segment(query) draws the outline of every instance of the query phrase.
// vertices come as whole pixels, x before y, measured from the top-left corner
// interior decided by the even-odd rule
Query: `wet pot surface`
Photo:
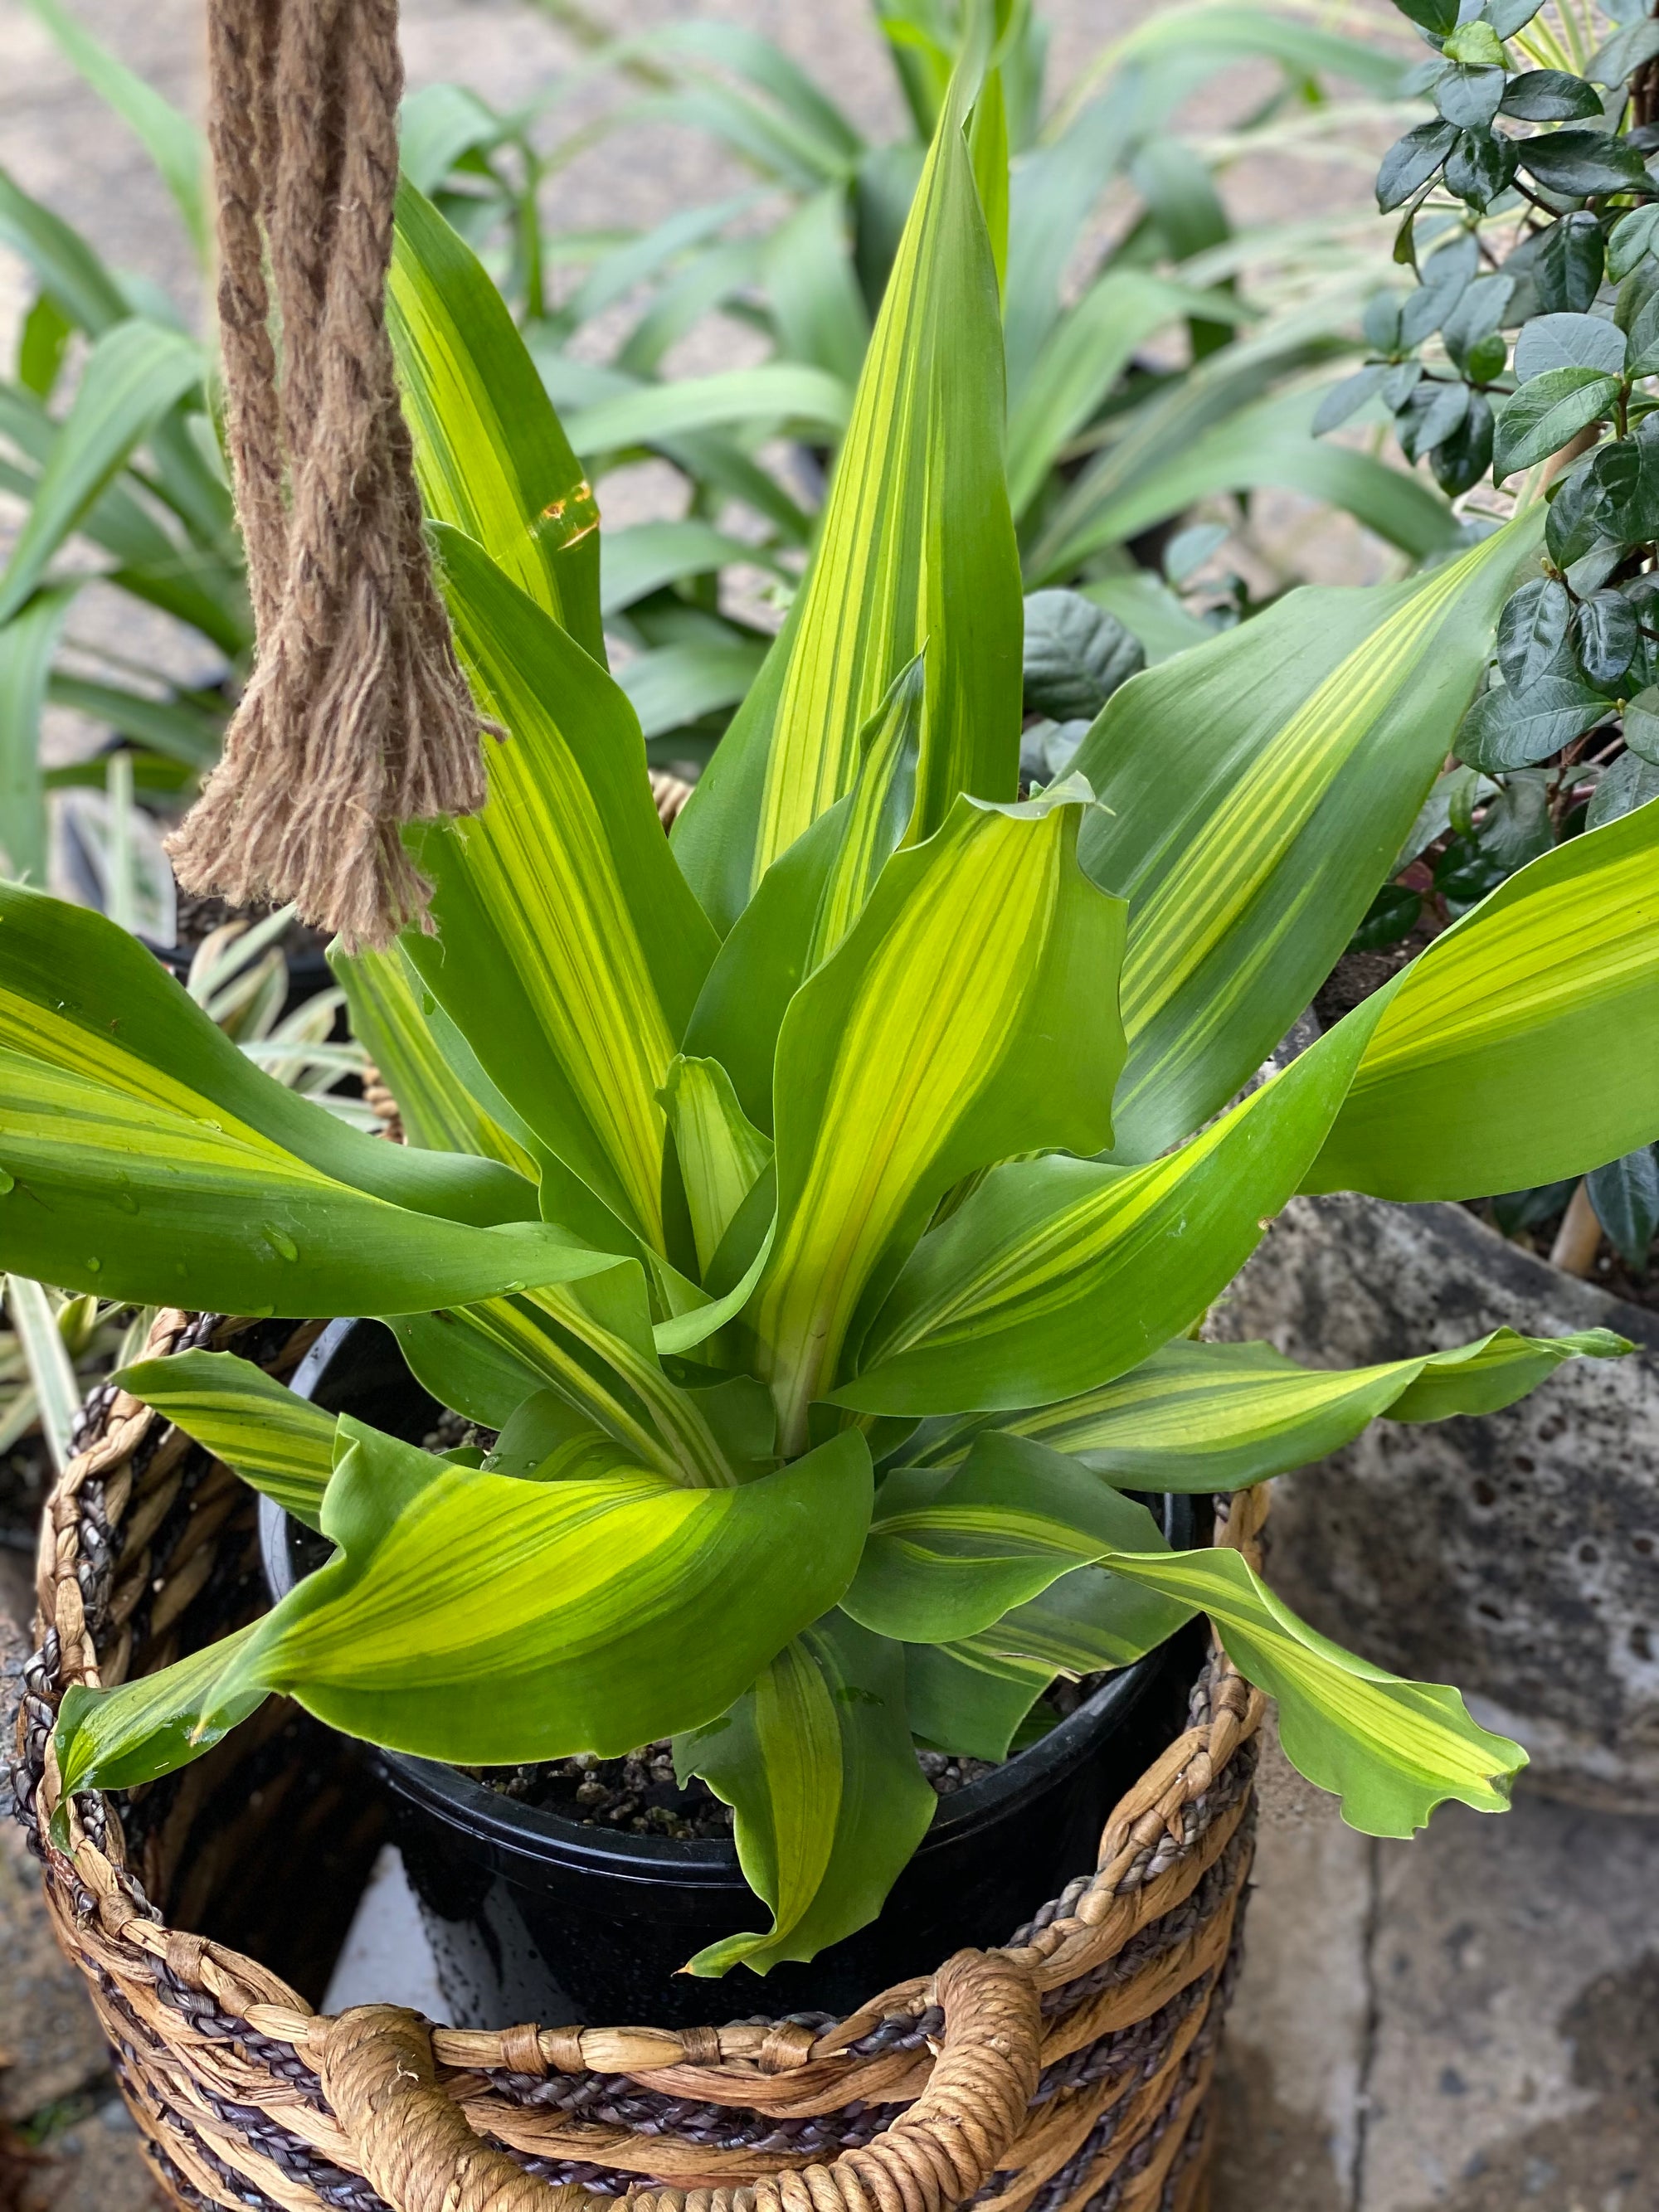
[[[1188,1693],[1205,1656],[1203,1629],[1196,1623],[1136,1665],[1115,1675],[1036,1745],[989,1776],[942,1800],[933,1826],[875,1922],[805,1965],[776,1966],[762,1983],[740,1969],[721,1980],[696,1979],[678,1972],[692,1953],[722,1936],[768,1925],[766,1910],[746,1887],[731,1843],[639,1836],[578,1823],[500,1796],[450,1766],[395,1753],[374,1754],[388,1786],[398,1840],[457,2026],[653,2023],[671,2027],[723,2022],[746,2010],[848,2012],[891,1983],[932,1971],[956,1948],[1002,1943],[1073,1877],[1092,1871],[1100,1832],[1114,1805],[1185,1723]],[[413,1381],[389,1332],[372,1322],[331,1324],[294,1380],[301,1393],[415,1441],[429,1430],[436,1407]],[[263,1500],[261,1522],[267,1575],[278,1595],[296,1578],[295,1525]],[[1178,1547],[1199,1540],[1194,1499],[1165,1500],[1165,1533]]]

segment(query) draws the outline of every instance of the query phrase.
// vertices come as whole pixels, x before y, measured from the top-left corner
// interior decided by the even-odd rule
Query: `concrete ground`
[[[1589,1815],[1525,1796],[1503,1820],[1446,1809],[1415,1844],[1377,1844],[1354,1835],[1278,1759],[1270,1764],[1248,1957],[1221,2081],[1222,2130],[1213,2212],[1659,2212],[1659,1824]],[[0,2212],[137,2212],[152,2203],[81,1992],[51,1945],[14,1829],[0,1840]],[[121,264],[144,270],[194,309],[199,289],[168,201],[142,154],[87,96],[22,0],[0,0],[0,160]],[[453,77],[506,106],[548,82],[572,55],[546,0],[405,0],[405,45],[414,84]],[[653,125],[610,141],[564,173],[557,191],[561,224],[643,223],[736,180],[690,134]],[[700,11],[765,29],[813,67],[872,131],[895,118],[894,95],[860,0],[707,0]],[[76,14],[178,101],[199,106],[198,0],[70,0]],[[1065,83],[1099,42],[1152,11],[1158,0],[1048,0],[1056,28],[1055,81]],[[1352,579],[1376,572],[1376,552],[1339,533],[1310,534],[1304,510],[1287,501],[1274,510],[1304,572]],[[1308,205],[1309,173],[1286,184],[1254,171],[1235,181],[1256,214]],[[605,0],[607,27],[629,31],[687,15],[685,0]],[[27,298],[20,267],[0,252],[0,360]],[[650,478],[606,490],[610,514],[647,513],[665,487]],[[1363,157],[1321,177],[1320,192],[1363,193]],[[353,1995],[370,1995],[376,1954],[359,1946]],[[390,1964],[403,1988],[422,1963],[406,1948]]]

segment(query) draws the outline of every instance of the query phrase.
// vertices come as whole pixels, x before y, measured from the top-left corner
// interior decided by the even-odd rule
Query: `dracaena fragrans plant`
[[[1452,0],[1395,0],[1434,51],[1415,79],[1437,110],[1389,151],[1377,179],[1379,205],[1404,210],[1395,254],[1416,276],[1414,289],[1375,296],[1364,317],[1375,357],[1324,403],[1327,428],[1366,403],[1390,409],[1402,450],[1454,495],[1516,485],[1547,463],[1547,512],[1542,568],[1522,575],[1501,613],[1489,675],[1455,736],[1454,755],[1356,940],[1378,949],[1463,912],[1560,839],[1611,821],[1659,794],[1659,188],[1650,170],[1659,137],[1659,25],[1643,0],[1601,8],[1584,0],[1489,0],[1477,9]],[[1659,1223],[1659,1165],[1645,1146],[1597,1169],[1587,1182],[1589,1241],[1564,1232],[1556,1254],[1582,1273],[1595,1254],[1595,1214],[1638,1273]],[[1513,1232],[1560,1215],[1571,1184],[1504,1194],[1493,1213]]]
[[[702,1974],[805,1957],[871,1918],[932,1815],[915,1743],[996,1759],[1054,1677],[1123,1665],[1201,1612],[1279,1709],[1288,1754],[1368,1832],[1408,1834],[1446,1797],[1497,1810],[1522,1753],[1474,1724],[1455,1690],[1393,1679],[1305,1628],[1231,1547],[1172,1552],[1140,1494],[1232,1489],[1323,1454],[1374,1416],[1413,1420],[1505,1404],[1569,1356],[1620,1352],[1615,1337],[1490,1338],[1344,1374],[1198,1338],[1202,1317],[1293,1191],[1352,1188],[1410,1200],[1504,1188],[1659,1133],[1659,808],[1634,812],[1542,857],[1280,1073],[1247,1087],[1352,934],[1439,767],[1514,575],[1536,556],[1537,511],[1422,580],[1370,591],[1310,591],[1117,690],[1061,781],[1019,800],[1021,585],[1001,460],[1004,403],[997,283],[967,131],[991,36],[982,21],[952,78],[883,301],[810,574],[670,848],[651,809],[639,723],[604,663],[596,539],[580,470],[501,301],[454,232],[406,193],[391,303],[409,414],[459,646],[483,708],[504,729],[481,815],[417,835],[436,927],[342,968],[362,1034],[401,1100],[410,1145],[369,1140],[267,1080],[117,931],[22,890],[0,902],[0,1260],[66,1284],[245,1314],[384,1316],[434,1395],[500,1436],[491,1453],[434,1454],[301,1401],[231,1355],[191,1354],[126,1370],[125,1382],[332,1542],[334,1556],[260,1619],[160,1672],[64,1700],[58,1837],[72,1844],[74,1792],[153,1778],[203,1751],[272,1692],[386,1747],[480,1766],[674,1740],[678,1763],[731,1804],[757,1924],[690,1962]]]

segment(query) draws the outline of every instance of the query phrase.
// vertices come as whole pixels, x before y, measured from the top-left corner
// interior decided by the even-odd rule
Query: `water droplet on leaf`
[[[291,1261],[299,1259],[298,1245],[283,1230],[272,1224],[263,1224],[261,1227],[261,1233],[271,1248],[283,1258]]]
[[[88,1270],[95,1273],[101,1271],[101,1261],[96,1257],[88,1257],[86,1263]]]
[[[4,1195],[15,1188],[15,1178],[5,1170],[0,1169],[0,1195]]]

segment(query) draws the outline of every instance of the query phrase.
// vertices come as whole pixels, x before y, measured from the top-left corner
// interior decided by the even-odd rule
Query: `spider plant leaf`
[[[43,884],[48,865],[48,829],[40,757],[41,713],[46,698],[49,672],[65,617],[79,587],[76,582],[38,592],[9,622],[0,625],[0,872],[13,878]]]
[[[1089,559],[1215,495],[1269,488],[1293,490],[1346,511],[1382,538],[1419,560],[1456,543],[1457,523],[1445,501],[1419,481],[1364,453],[1314,438],[1310,427],[1320,394],[1299,392],[1263,400],[1205,428],[1183,445],[1174,445],[1119,483],[1127,454],[1113,450],[1108,470],[1087,472],[1058,509],[1026,561],[1029,586],[1066,580]]]
[[[437,1004],[400,945],[349,957],[333,947],[329,962],[346,994],[352,1035],[363,1044],[396,1101],[407,1142],[419,1148],[493,1158],[532,1182],[538,1179],[538,1164],[526,1147],[468,1088],[444,1054],[432,1024]]]
[[[406,182],[398,191],[395,246],[387,293],[387,316],[422,497],[429,515],[476,539],[517,586],[603,665],[604,646],[599,612],[599,516],[591,488],[502,298],[468,246],[417,191]]]
[[[1019,1149],[1054,1144],[1088,1152],[1109,1139],[1109,1102],[1123,1048],[1111,984],[1121,951],[1124,908],[1097,890],[1076,865],[1075,841],[1088,787],[1073,779],[1018,807],[999,808],[963,798],[936,836],[891,860],[841,951],[797,993],[781,1024],[776,1078],[778,1228],[769,1262],[750,1312],[760,1366],[778,1398],[786,1448],[798,1448],[810,1403],[832,1386],[841,1356],[939,1201],[957,1181]]]
[[[207,171],[207,148],[198,127],[158,91],[120,61],[57,0],[27,0],[27,4],[94,93],[132,131],[149,155],[184,218],[198,262],[205,268],[211,256],[211,228],[203,187]]]
[[[1080,1396],[992,1421],[997,1428],[1065,1453],[1123,1489],[1208,1494],[1235,1490],[1319,1460],[1352,1441],[1375,1418],[1418,1421],[1495,1412],[1528,1394],[1569,1358],[1620,1358],[1631,1349],[1626,1340],[1601,1328],[1553,1339],[1528,1337],[1504,1327],[1464,1346],[1353,1370],[1321,1370],[1298,1366],[1266,1345],[1172,1340],[1133,1371]],[[939,1423],[939,1432],[915,1439],[906,1455],[915,1465],[952,1467],[965,1458],[984,1420]]]
[[[855,786],[775,864],[718,952],[688,1028],[688,1046],[722,1062],[750,1120],[769,1132],[773,1117],[773,1081],[778,1034],[790,1000],[801,983],[836,949],[865,907],[887,861],[900,843],[912,813],[924,696],[922,660],[919,655],[899,676],[860,739],[861,757]]]
[[[658,1096],[716,945],[713,933],[675,866],[651,799],[642,744],[632,710],[611,677],[466,537],[436,528],[456,641],[483,708],[511,734],[488,751],[490,799],[476,817],[412,833],[420,863],[434,881],[435,937],[406,933],[406,950],[424,982],[468,1041],[487,1074],[546,1148],[655,1251],[664,1250],[662,1162],[665,1124]]]
[[[332,1471],[336,1417],[276,1381],[258,1366],[231,1353],[197,1351],[133,1363],[110,1377],[118,1386],[149,1406],[307,1527],[318,1528],[323,1497]]]
[[[675,829],[675,852],[719,928],[728,930],[773,860],[851,787],[858,769],[860,734],[902,667],[927,647],[926,698],[914,836],[931,835],[963,789],[991,799],[1012,799],[1017,787],[1021,620],[1017,558],[1002,471],[1003,375],[995,276],[962,126],[977,76],[971,56],[959,68],[905,228],[854,397],[853,416],[835,467],[816,553],[780,639]],[[975,610],[965,624],[946,612],[962,606]]]
[[[1659,1138],[1659,813],[1651,804],[1570,840],[1528,864],[1446,932],[1395,981],[1359,1063],[1352,1090],[1303,1186],[1310,1190],[1359,1189],[1390,1198],[1474,1197],[1528,1188],[1581,1174]]]
[[[1380,1007],[1370,1000],[1286,1069],[1176,1150],[1137,1169],[1053,1155],[997,1166],[913,1250],[863,1337],[854,1377],[825,1393],[831,1403],[864,1411],[915,1415],[1031,1407],[1090,1390],[1131,1370],[1194,1321],[1233,1278],[1276,1212],[1301,1183],[1339,1109]]]
[[[809,196],[767,240],[763,267],[768,304],[784,351],[791,359],[808,362],[838,378],[849,392],[857,382],[871,335],[871,319],[858,286],[851,258],[847,188],[833,185]]]
[[[1073,764],[1097,786],[1104,811],[1089,818],[1080,848],[1091,873],[1132,902],[1121,1000],[1131,1056],[1115,1105],[1118,1158],[1147,1159],[1204,1121],[1247,1081],[1310,1000],[1395,860],[1486,662],[1495,624],[1516,574],[1534,555],[1540,521],[1535,511],[1421,580],[1357,591],[1300,590],[1249,623],[1133,680],[1109,700]]]
[[[847,425],[852,395],[838,376],[804,363],[770,362],[665,383],[645,383],[570,416],[566,428],[576,452],[590,458],[636,446],[653,446],[690,432],[727,428],[770,419],[799,434],[828,443],[840,437]]]
[[[841,1613],[831,1613],[790,1641],[726,1713],[674,1741],[678,1771],[698,1774],[733,1811],[738,1856],[749,1886],[773,1913],[770,1930],[729,1936],[698,1952],[684,1971],[712,1978],[742,1962],[758,1974],[787,1960],[805,1960],[872,1921],[932,1820],[937,1800],[916,1761],[907,1709],[905,1657],[900,1647],[866,1632]]]
[[[115,1691],[85,1692],[64,1711],[58,1742],[65,1792],[99,1786],[110,1772],[159,1774],[196,1754],[266,1692],[285,1692],[330,1725],[396,1751],[474,1764],[519,1763],[588,1750],[606,1757],[715,1718],[799,1632],[835,1602],[854,1566],[871,1510],[870,1462],[861,1439],[849,1432],[781,1472],[737,1490],[686,1489],[641,1469],[594,1480],[531,1483],[442,1460],[341,1417],[341,1452],[321,1514],[323,1530],[341,1549],[242,1637],[220,1646],[217,1670],[191,1662]]]
[[[10,617],[34,590],[48,564],[125,462],[183,394],[201,381],[203,365],[199,348],[176,332],[134,318],[112,327],[95,341],[85,363],[71,407],[36,485],[33,498],[0,580],[0,623]]]
[[[1010,410],[1007,464],[1010,500],[1017,520],[1024,514],[1070,439],[1091,420],[1139,346],[1158,331],[1186,316],[1227,322],[1239,321],[1246,312],[1224,293],[1200,291],[1141,269],[1108,269],[1051,331]]]
[[[154,1110],[280,1165],[354,1188],[393,1206],[478,1225],[537,1218],[533,1186],[496,1163],[392,1147],[350,1130],[258,1071],[136,939],[100,915],[13,884],[0,884],[0,1045],[16,1059],[15,1079],[27,1087],[29,1060],[86,1080],[141,1111]],[[176,1285],[162,1289],[158,1303],[174,1299]],[[243,1310],[232,1297],[220,1310]]]

